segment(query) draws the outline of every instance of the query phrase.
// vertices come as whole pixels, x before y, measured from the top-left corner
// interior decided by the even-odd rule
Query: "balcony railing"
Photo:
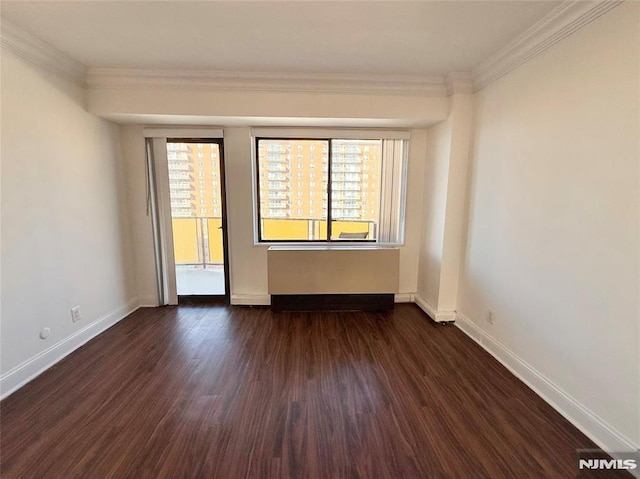
[[[263,241],[326,241],[327,219],[281,217],[267,214],[261,217],[260,223]],[[368,241],[377,240],[378,221],[346,217],[332,218],[332,240],[353,241]],[[366,237],[353,237],[354,233],[366,234]],[[346,233],[346,236],[341,236],[341,233]]]
[[[174,216],[172,220],[174,244],[175,265],[196,265],[205,267],[209,265],[222,264],[223,258],[221,218],[211,217],[178,217]]]

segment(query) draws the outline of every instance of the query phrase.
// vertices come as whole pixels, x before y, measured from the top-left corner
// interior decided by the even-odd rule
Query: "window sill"
[[[401,244],[395,244],[387,243],[383,244],[379,243],[336,243],[328,244],[324,242],[315,243],[287,243],[257,242],[253,246],[262,246],[266,247],[270,250],[277,250],[281,251],[286,250],[368,250],[395,249],[404,246]]]

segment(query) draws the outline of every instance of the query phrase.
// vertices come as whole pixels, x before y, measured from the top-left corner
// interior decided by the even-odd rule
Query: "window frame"
[[[372,239],[331,239],[332,221],[331,213],[332,209],[332,190],[331,186],[332,162],[332,140],[346,140],[373,139],[370,134],[365,134],[363,139],[348,135],[344,138],[337,131],[335,136],[303,136],[282,134],[278,135],[253,135],[253,145],[254,189],[253,205],[255,214],[254,231],[254,244],[262,246],[275,245],[285,245],[289,244],[297,246],[305,245],[312,246],[327,246],[336,245],[343,248],[345,245],[370,247],[374,245],[387,246],[400,246],[404,244],[404,232],[400,241],[394,242],[382,242],[378,238]],[[260,204],[260,186],[259,143],[262,140],[301,141],[324,141],[327,145],[327,236],[326,240],[318,239],[311,240],[305,239],[262,239],[262,218]],[[403,230],[405,221],[404,214],[406,203],[407,179],[406,175],[403,179],[403,200],[405,204],[401,221]],[[382,137],[376,138],[383,141],[388,138]]]

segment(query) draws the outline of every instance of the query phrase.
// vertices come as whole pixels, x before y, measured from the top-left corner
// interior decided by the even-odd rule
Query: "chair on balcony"
[[[340,239],[366,239],[368,235],[368,232],[342,232],[338,235]]]

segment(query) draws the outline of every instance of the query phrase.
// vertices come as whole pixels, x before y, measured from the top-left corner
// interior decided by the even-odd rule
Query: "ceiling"
[[[470,71],[559,5],[559,1],[319,1],[92,1],[3,1],[0,6],[3,17],[88,67],[136,68],[257,72],[325,73],[379,75],[437,75],[453,71]]]

